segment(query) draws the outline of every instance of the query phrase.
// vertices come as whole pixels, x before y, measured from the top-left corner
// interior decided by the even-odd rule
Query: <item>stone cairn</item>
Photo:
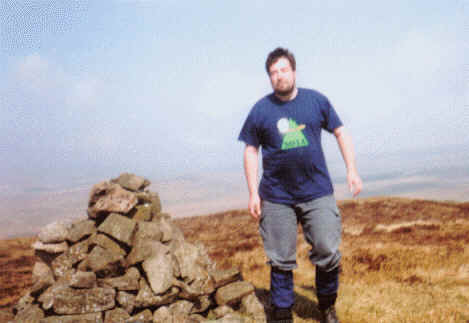
[[[255,295],[253,284],[242,280],[238,269],[217,270],[203,245],[186,242],[180,229],[172,223],[169,215],[161,212],[161,204],[158,194],[148,190],[149,181],[133,174],[124,173],[117,178],[94,185],[90,193],[88,208],[88,218],[69,224],[58,222],[52,223],[43,228],[33,246],[38,260],[34,266],[32,275],[33,285],[30,291],[18,301],[13,310],[14,318],[8,322],[49,323],[135,323],[232,322],[265,322],[266,318],[263,307]]]

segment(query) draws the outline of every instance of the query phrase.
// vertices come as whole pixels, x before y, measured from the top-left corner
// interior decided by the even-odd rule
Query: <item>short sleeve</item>
[[[343,124],[339,117],[337,113],[326,97],[324,97],[324,99],[322,103],[321,111],[323,116],[322,128],[331,133],[337,128],[343,125]]]
[[[257,147],[259,146],[259,139],[256,122],[256,116],[255,109],[253,108],[246,119],[243,125],[238,138],[239,141],[242,141],[249,145]]]

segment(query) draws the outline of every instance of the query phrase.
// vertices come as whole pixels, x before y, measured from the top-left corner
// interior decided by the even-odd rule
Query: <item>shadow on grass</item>
[[[295,292],[295,303],[292,309],[292,312],[302,319],[307,320],[320,321],[320,314],[317,302],[303,295],[301,295]],[[271,303],[270,295],[270,291],[266,289],[260,288],[256,288],[255,293],[257,297],[263,306],[267,318],[267,322],[274,323],[273,316],[273,307]],[[316,291],[313,286],[301,286],[302,289],[307,290],[311,290],[314,295]]]

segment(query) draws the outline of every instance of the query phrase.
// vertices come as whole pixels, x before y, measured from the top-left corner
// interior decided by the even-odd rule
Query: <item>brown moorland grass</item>
[[[339,202],[343,220],[342,265],[341,284],[337,309],[342,322],[469,322],[469,243],[469,203],[441,202],[400,198],[371,198],[363,200]],[[177,219],[173,220],[182,230],[189,241],[203,243],[219,268],[239,267],[244,278],[255,285],[257,294],[269,311],[269,271],[258,231],[258,225],[245,210],[236,210],[211,215]],[[0,241],[0,308],[10,308],[31,284],[31,272],[35,259],[30,246],[34,237]],[[294,273],[296,300],[293,310],[296,322],[319,322],[314,285],[314,267],[308,262],[308,247],[299,229],[297,248],[298,268]]]
[[[469,203],[441,202],[400,198],[372,198],[363,200],[339,202],[343,220],[343,240],[341,248],[343,255],[340,296],[336,307],[343,322],[469,322],[469,244]],[[176,220],[190,241],[200,241],[206,245],[212,258],[222,267],[239,266],[244,278],[256,285],[258,295],[268,310],[269,268],[266,264],[257,223],[244,211],[231,211],[202,217],[180,219]],[[315,322],[319,321],[314,285],[314,268],[308,260],[308,247],[299,228],[297,248],[298,268],[294,273],[296,300],[294,311],[295,322]]]

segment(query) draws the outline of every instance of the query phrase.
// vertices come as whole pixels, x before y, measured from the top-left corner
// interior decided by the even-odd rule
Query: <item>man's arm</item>
[[[254,146],[246,145],[244,152],[244,165],[246,180],[248,185],[249,193],[249,202],[248,206],[250,213],[255,219],[259,219],[261,212],[261,205],[260,198],[258,192],[258,148]]]
[[[355,157],[353,145],[351,137],[345,132],[345,128],[342,126],[335,129],[334,132],[337,141],[347,169],[347,180],[350,192],[353,193],[354,197],[358,195],[362,189],[362,181],[357,171],[355,163]]]

